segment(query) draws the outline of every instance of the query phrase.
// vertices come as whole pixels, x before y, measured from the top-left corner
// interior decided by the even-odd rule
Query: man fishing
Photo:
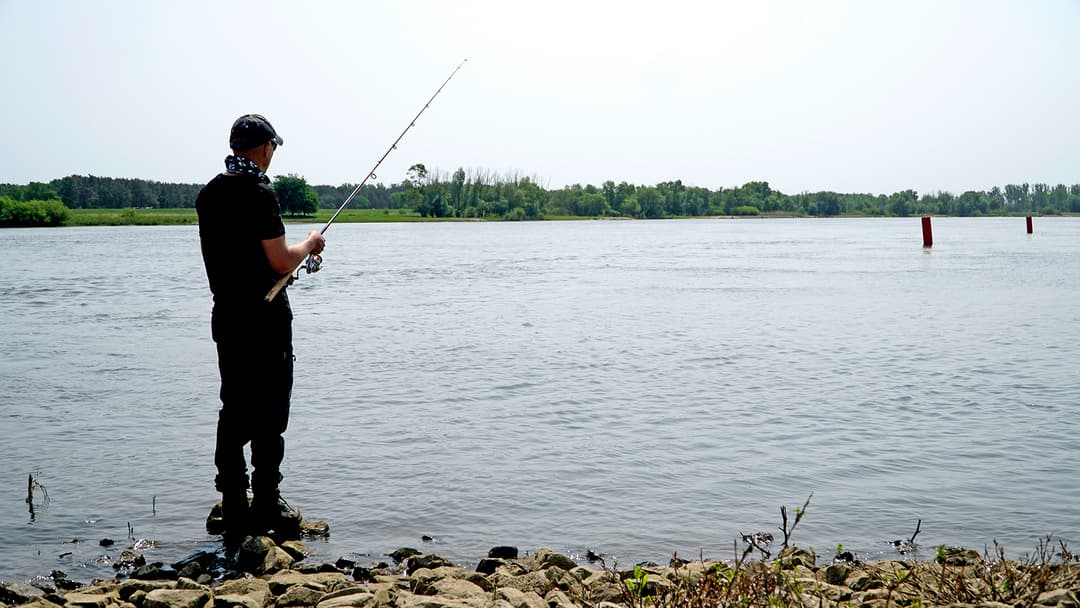
[[[326,240],[319,231],[312,231],[302,242],[287,244],[277,196],[266,173],[275,152],[284,141],[264,116],[247,113],[232,124],[229,143],[233,153],[225,158],[226,171],[214,177],[201,191],[196,200],[202,254],[213,299],[211,332],[217,348],[220,379],[220,403],[215,451],[216,489],[222,493],[222,517],[226,542],[243,539],[246,535],[272,532],[290,534],[298,530],[301,515],[280,496],[279,489],[293,378],[292,311],[284,289],[273,299],[264,297],[280,278],[291,273],[308,256],[321,254]],[[250,442],[252,473],[249,484],[244,448]],[[249,504],[247,490],[253,491]]]

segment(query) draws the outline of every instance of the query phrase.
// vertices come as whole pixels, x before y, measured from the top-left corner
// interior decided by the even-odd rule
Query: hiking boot
[[[252,519],[256,533],[265,533],[286,538],[300,538],[300,527],[302,516],[300,511],[290,506],[285,499],[275,493],[270,500],[257,495],[252,504]]]

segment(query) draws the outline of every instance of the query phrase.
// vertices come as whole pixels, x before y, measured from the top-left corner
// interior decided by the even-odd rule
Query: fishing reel
[[[302,267],[308,275],[321,269],[322,260],[323,262],[321,255],[311,253],[307,258],[303,264],[296,269],[295,275],[290,275],[289,278],[288,284],[291,285],[300,278],[300,271]]]

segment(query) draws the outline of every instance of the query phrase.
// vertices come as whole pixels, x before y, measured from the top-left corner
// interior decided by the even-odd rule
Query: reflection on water
[[[919,221],[912,219],[334,225],[323,270],[289,288],[296,313],[297,376],[282,490],[308,516],[330,522],[331,539],[311,543],[315,559],[333,560],[347,552],[376,561],[399,546],[417,546],[424,534],[436,539],[422,549],[473,563],[493,545],[548,546],[579,555],[590,549],[630,561],[663,561],[673,553],[726,557],[739,534],[777,528],[781,504],[790,510],[814,496],[793,540],[800,545],[890,555],[893,539],[908,538],[921,518],[920,543],[982,546],[996,539],[1017,553],[1031,549],[1042,534],[1079,542],[1074,473],[1080,463],[1078,356],[1080,352],[1080,219],[1039,218],[1028,236],[1022,219],[935,219],[935,247],[922,249]],[[0,444],[8,470],[0,485],[0,579],[28,578],[59,567],[78,580],[111,575],[110,560],[134,541],[153,542],[147,557],[168,562],[215,543],[202,526],[214,500],[212,452],[218,378],[208,326],[209,301],[194,226],[4,230],[0,243],[7,260],[35,251],[34,269],[0,277],[0,407],[4,421]],[[30,473],[51,493],[24,503]],[[310,227],[289,226],[294,237]]]

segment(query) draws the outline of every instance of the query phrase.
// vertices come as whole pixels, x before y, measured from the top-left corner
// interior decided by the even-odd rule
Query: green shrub
[[[0,197],[0,226],[18,227],[55,226],[62,224],[68,218],[69,210],[60,200],[40,200],[18,201],[8,197]]]
[[[738,206],[731,209],[731,215],[740,216],[756,216],[760,215],[760,211],[757,207],[753,206]]]

